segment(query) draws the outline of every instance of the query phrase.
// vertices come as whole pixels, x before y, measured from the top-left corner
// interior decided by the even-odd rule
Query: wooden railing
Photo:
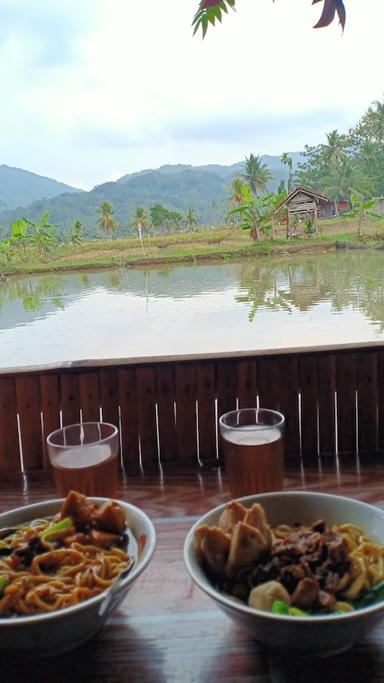
[[[221,455],[217,434],[217,420],[219,415],[238,406],[259,406],[279,409],[286,417],[286,458],[296,463],[350,456],[357,453],[362,458],[369,454],[384,451],[384,348],[372,347],[324,351],[293,352],[276,355],[187,360],[168,360],[130,364],[77,367],[0,374],[0,470],[31,470],[49,467],[44,446],[47,434],[60,426],[76,422],[102,419],[120,426],[122,466],[128,471],[140,468],[148,471],[176,463],[208,466],[219,463]]]

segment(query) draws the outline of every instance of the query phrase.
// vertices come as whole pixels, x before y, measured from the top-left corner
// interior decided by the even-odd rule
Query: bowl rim
[[[128,574],[121,582],[120,586],[122,590],[141,574],[148,565],[151,560],[155,550],[156,544],[156,532],[153,523],[147,514],[143,510],[132,504],[116,498],[87,496],[89,499],[96,503],[101,503],[112,500],[122,506],[125,512],[129,512],[144,521],[148,527],[148,538],[145,558],[140,560],[136,563]],[[104,600],[107,594],[108,587],[105,591],[78,604],[50,612],[38,614],[13,617],[0,617],[0,630],[6,628],[14,627],[19,628],[26,625],[43,622],[52,621],[70,616],[87,609]],[[0,515],[0,525],[3,516],[15,513],[26,513],[25,522],[32,518],[30,513],[46,507],[58,505],[58,510],[66,498],[55,498],[3,511]]]
[[[201,590],[223,606],[246,615],[266,619],[272,623],[277,621],[289,624],[295,623],[310,624],[331,624],[336,621],[357,620],[384,610],[384,601],[360,609],[352,612],[346,612],[342,614],[334,614],[299,616],[277,614],[253,608],[222,593],[212,586],[207,577],[202,580],[196,575],[189,555],[193,555],[198,563],[197,555],[194,546],[194,536],[195,530],[206,523],[205,519],[222,512],[230,501],[230,500],[211,509],[197,520],[188,533],[184,543],[183,553],[184,563],[191,578]],[[350,497],[320,492],[289,490],[255,494],[235,499],[242,504],[257,502],[262,499],[279,497],[284,498],[304,497],[309,498],[336,499],[342,504],[346,502],[355,504],[359,507],[373,509],[381,513],[384,522],[384,510],[379,507]]]

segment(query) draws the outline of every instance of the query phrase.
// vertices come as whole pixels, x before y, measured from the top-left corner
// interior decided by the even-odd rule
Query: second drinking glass
[[[267,409],[245,408],[226,413],[220,417],[219,424],[224,453],[225,469],[231,495],[233,498],[264,492],[283,489],[284,467],[284,442],[283,438],[285,419],[281,413]]]

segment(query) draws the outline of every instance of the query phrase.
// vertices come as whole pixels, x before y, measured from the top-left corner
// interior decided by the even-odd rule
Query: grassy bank
[[[248,232],[234,228],[220,228],[156,237],[145,237],[142,245],[138,239],[103,240],[85,241],[78,245],[56,245],[45,258],[40,257],[35,249],[30,246],[25,253],[14,253],[9,261],[4,254],[0,254],[0,271],[2,275],[22,274],[115,267],[169,263],[196,262],[206,260],[227,260],[241,257],[275,255],[333,248],[336,241],[353,244],[357,242],[356,234],[358,226],[352,221],[334,219],[321,222],[321,234],[310,237],[303,235],[287,240],[283,232],[278,233],[275,239],[265,239],[258,243],[253,243]],[[374,245],[378,242],[384,242],[384,219],[364,228],[363,243]]]

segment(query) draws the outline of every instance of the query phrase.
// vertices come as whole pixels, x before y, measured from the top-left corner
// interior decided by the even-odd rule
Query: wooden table
[[[384,630],[379,628],[367,639],[348,653],[334,658],[321,660],[292,660],[270,653],[225,616],[190,580],[183,565],[183,543],[188,530],[197,518],[212,507],[229,499],[226,484],[219,468],[205,471],[181,471],[160,476],[128,477],[122,482],[119,497],[141,507],[153,519],[157,534],[157,548],[152,563],[137,581],[121,608],[94,639],[70,653],[53,659],[23,661],[0,657],[1,680],[9,682],[72,681],[76,683],[96,681],[139,681],[143,683],[214,683],[218,682],[299,683],[327,682],[342,683],[369,683],[384,682]],[[342,494],[380,505],[384,500],[384,465],[380,463],[346,464],[340,462],[328,469],[314,467],[286,473],[285,489],[317,490]],[[50,473],[39,473],[27,476],[18,474],[3,476],[0,483],[0,506],[3,510],[56,496]]]

